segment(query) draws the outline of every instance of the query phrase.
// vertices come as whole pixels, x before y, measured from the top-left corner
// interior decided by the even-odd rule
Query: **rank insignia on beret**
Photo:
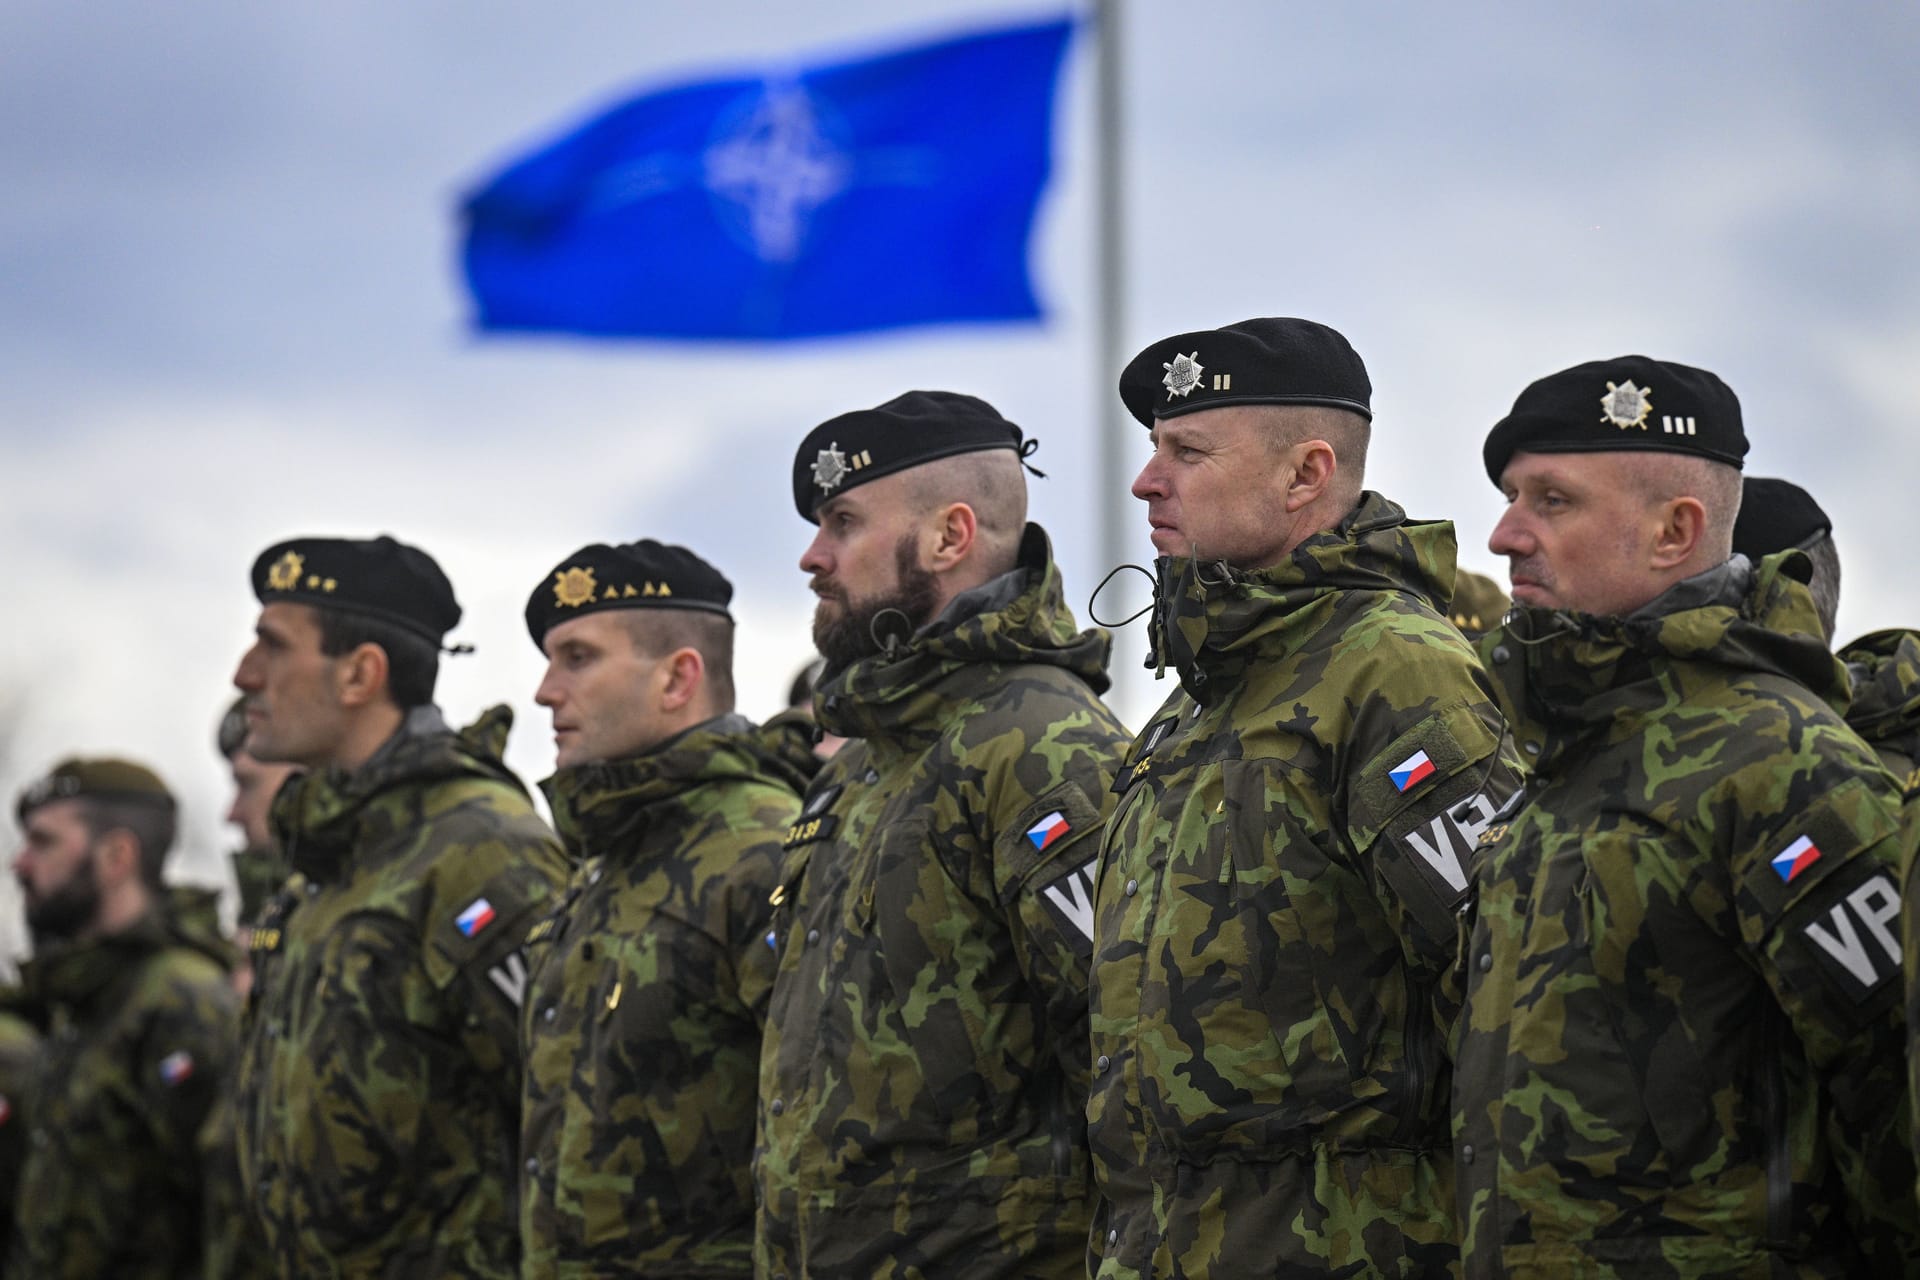
[[[842,483],[849,472],[848,459],[839,449],[836,441],[818,452],[816,459],[812,465],[812,476],[815,484],[825,493],[830,493]]]
[[[598,588],[592,568],[569,568],[556,572],[554,587],[555,604],[559,607],[572,608],[594,601]]]
[[[271,590],[287,591],[295,589],[299,584],[304,566],[304,558],[296,551],[288,550],[268,569],[267,585]]]
[[[1600,398],[1604,420],[1623,430],[1636,427],[1646,430],[1646,423],[1652,409],[1650,388],[1644,389],[1637,386],[1634,381],[1629,380],[1617,386],[1611,380],[1607,384],[1607,393]]]
[[[1167,389],[1170,397],[1185,397],[1200,384],[1204,368],[1197,360],[1197,350],[1191,354],[1176,353],[1170,362],[1164,362],[1162,367],[1166,372],[1162,383]]]

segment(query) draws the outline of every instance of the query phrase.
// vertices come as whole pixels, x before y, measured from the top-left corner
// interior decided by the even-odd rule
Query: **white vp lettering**
[[[1882,979],[1900,972],[1902,953],[1899,937],[1888,925],[1899,917],[1901,901],[1890,880],[1882,874],[1862,883],[1831,909],[1824,921],[1810,922],[1802,931],[1864,988],[1876,987]],[[1861,930],[1877,945],[1877,951],[1867,945]],[[1881,956],[1887,964],[1882,972]]]
[[[516,950],[508,955],[500,964],[490,967],[487,971],[487,977],[516,1008],[522,1007],[528,979],[528,973],[525,961],[520,952]]]
[[[1465,891],[1466,873],[1461,850],[1471,852],[1496,813],[1494,803],[1483,793],[1463,803],[1450,806],[1432,819],[1423,835],[1418,829],[1408,831],[1407,841],[1418,855],[1431,866],[1454,891]],[[1465,843],[1456,846],[1456,836]],[[1462,817],[1453,816],[1460,811],[1465,811]]]
[[[1094,935],[1093,876],[1095,860],[1090,861],[1042,889],[1044,896],[1051,901],[1065,919],[1091,941]]]

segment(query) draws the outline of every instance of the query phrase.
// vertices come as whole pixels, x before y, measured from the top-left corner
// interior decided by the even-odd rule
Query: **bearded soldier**
[[[1452,525],[1416,520],[1364,485],[1372,386],[1359,356],[1337,331],[1309,320],[1265,318],[1165,339],[1143,350],[1120,375],[1121,398],[1151,434],[1152,455],[1133,484],[1160,553],[1151,639],[1157,662],[1181,683],[1130,750],[1098,877],[1092,1020],[1095,1077],[1089,1129],[1104,1205],[1091,1240],[1097,1276],[1447,1275],[1457,1260],[1446,1108],[1456,908],[1474,835],[1516,783],[1484,673],[1444,610],[1455,589]]]
[[[521,1222],[526,1276],[573,1280],[670,1275],[751,1277],[754,1214],[750,1174],[760,1042],[775,962],[767,935],[783,840],[818,763],[804,719],[784,717],[763,730],[734,712],[732,586],[715,568],[685,548],[647,541],[582,547],[540,580],[525,606],[529,632],[549,661],[535,698],[552,713],[559,769],[543,784],[575,871],[559,910],[535,926],[528,945],[532,976],[523,1027]]]
[[[518,1275],[514,1156],[520,1089],[518,1022],[527,976],[522,940],[564,879],[562,854],[502,757],[511,716],[502,706],[455,734],[432,701],[442,637],[461,617],[449,582],[422,551],[383,536],[372,540],[297,538],[262,551],[252,573],[261,616],[233,680],[246,698],[247,752],[260,761],[300,764],[306,772],[281,786],[271,809],[275,832],[296,874],[254,930],[256,978],[235,1106],[240,1165],[252,1212],[282,1280],[324,1276],[509,1278]]]
[[[779,963],[760,1075],[757,1256],[764,1276],[1068,1277],[1081,1274],[1090,1189],[1084,1141],[1091,866],[1122,729],[1101,702],[1109,638],[1075,628],[1045,534],[1027,521],[1022,432],[981,399],[942,392],[914,392],[822,424],[801,443],[792,474],[796,509],[819,530],[800,562],[819,598],[813,633],[827,665],[813,704],[822,730],[851,740],[818,776],[792,833],[773,927]]]
[[[175,799],[151,769],[122,759],[77,759],[63,762],[21,795],[16,811],[26,839],[15,861],[36,951],[22,982],[33,1000],[51,1020],[32,1088],[32,1126],[6,1275],[44,1280],[153,1277],[158,1280],[201,1273],[203,1180],[194,1144],[231,1059],[237,1010],[220,941],[175,919],[167,908],[161,870],[176,833]]]
[[[1468,943],[1466,1011],[1454,1080],[1466,1274],[1472,1277],[1898,1276],[1920,1268],[1906,1113],[1898,879],[1903,853],[1897,788],[1841,717],[1846,674],[1828,650],[1799,552],[1752,563],[1731,551],[1746,443],[1738,398],[1715,374],[1679,364],[1629,355],[1575,366],[1529,385],[1485,442],[1486,470],[1509,502],[1489,547],[1509,559],[1515,610],[1481,645],[1530,774],[1523,793],[1483,836]]]

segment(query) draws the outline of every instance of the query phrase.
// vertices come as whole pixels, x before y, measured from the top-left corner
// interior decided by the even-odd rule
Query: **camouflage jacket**
[[[1871,633],[1842,648],[1837,655],[1847,667],[1852,681],[1852,699],[1846,713],[1847,722],[1875,751],[1909,796],[1920,791],[1920,632],[1896,629]]]
[[[5,1258],[9,1250],[18,1188],[29,1145],[28,1136],[32,1121],[32,1089],[42,1043],[40,1028],[25,1012],[16,1008],[13,992],[0,997],[0,1277],[8,1274]]]
[[[33,1093],[30,1148],[22,1174],[8,1276],[77,1280],[199,1277],[202,1265],[202,1182],[195,1141],[235,1051],[236,1002],[222,960],[172,924],[161,909],[118,935],[53,947],[27,965],[23,981],[52,1015]]]
[[[1083,1117],[1087,1082],[1086,969],[1091,947],[1091,863],[1124,730],[1101,702],[1109,640],[1103,631],[1076,632],[1044,534],[1029,525],[1017,570],[962,596],[904,645],[833,674],[815,696],[821,727],[853,740],[821,771],[790,837],[775,925],[779,966],[761,1063],[759,1141],[755,1159],[760,1274],[771,1277],[1058,1277],[1082,1275],[1090,1204]]]
[[[1130,750],[1098,875],[1091,1021],[1096,1077],[1088,1118],[1103,1205],[1091,1242],[1098,1276],[1446,1275],[1457,1259],[1446,1110],[1456,924],[1473,839],[1518,782],[1486,678],[1469,644],[1443,613],[1455,570],[1452,525],[1409,521],[1394,503],[1369,493],[1339,528],[1309,539],[1284,564],[1253,572],[1163,558],[1152,642],[1182,683]]]
[[[1455,1073],[1455,1124],[1468,1276],[1656,1277],[1914,1274],[1916,1209],[1905,1125],[1904,1031],[1900,992],[1898,796],[1886,774],[1825,699],[1845,696],[1843,671],[1821,641],[1810,595],[1785,573],[1792,551],[1750,570],[1742,558],[1687,583],[1626,619],[1519,609],[1481,644],[1531,775],[1523,793],[1483,836],[1466,952],[1468,989]]]
[[[738,715],[709,720],[640,757],[565,769],[544,783],[561,837],[577,865],[566,899],[529,937],[531,980],[525,1013],[520,1207],[526,1277],[752,1276],[753,1201],[750,1175],[760,1043],[775,961],[767,937],[784,836],[800,809],[800,794],[819,767],[804,720],[785,718],[762,730]]]
[[[447,733],[430,707],[413,712],[406,727],[359,770],[315,772],[288,781],[275,799],[272,818],[296,875],[255,930],[256,977],[236,1097],[240,1166],[268,1251],[284,1280],[336,1277],[500,1278],[518,1274],[514,1160],[519,1097],[518,1021],[527,973],[521,942],[566,877],[563,854],[500,757],[512,716],[503,706],[458,735]]]

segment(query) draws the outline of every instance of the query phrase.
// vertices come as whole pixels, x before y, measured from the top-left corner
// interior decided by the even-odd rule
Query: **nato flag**
[[[482,329],[701,339],[789,339],[931,323],[1031,319],[1040,314],[1028,270],[1028,242],[1050,163],[1053,99],[1071,20],[975,34],[855,61],[701,81],[632,98],[511,164],[464,200],[464,270]]]

